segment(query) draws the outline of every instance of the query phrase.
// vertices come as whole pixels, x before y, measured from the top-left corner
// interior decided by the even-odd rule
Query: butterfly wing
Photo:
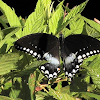
[[[59,43],[58,38],[52,35],[43,33],[35,33],[37,34],[32,34],[25,36],[21,38],[15,42],[15,48],[22,51],[26,52],[32,55],[33,57],[37,57],[37,59],[42,60],[44,59],[48,61],[49,62],[39,67],[41,71],[45,74],[46,77],[50,79],[55,78],[56,78],[59,71],[59,63],[60,65],[59,58],[60,60],[59,53]]]
[[[79,34],[81,35],[71,35],[65,38],[64,41],[64,46],[62,48],[61,53],[62,59],[63,57],[64,65],[65,75],[69,77],[70,78],[72,78],[79,69],[79,65],[82,64],[83,60],[86,58],[96,54],[100,53],[100,41],[92,37],[85,35]]]

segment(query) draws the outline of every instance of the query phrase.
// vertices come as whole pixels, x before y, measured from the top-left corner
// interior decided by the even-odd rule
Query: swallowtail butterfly
[[[51,34],[41,33],[37,33],[35,34],[31,34],[23,37],[19,39],[15,42],[15,48],[22,51],[26,52],[30,54],[34,57],[35,57],[39,60],[43,60],[44,59],[48,61],[49,62],[43,65],[39,66],[39,68],[44,74],[48,79],[52,79],[57,77],[57,76],[60,71],[60,56],[61,56],[63,63],[63,69],[65,72],[65,76],[69,77],[67,78],[72,78],[79,69],[79,65],[82,64],[83,60],[86,58],[96,54],[100,53],[100,41],[92,37],[85,35],[80,34],[76,35],[69,35],[68,37],[64,38],[63,39],[63,35],[59,35],[61,36],[58,38]]]

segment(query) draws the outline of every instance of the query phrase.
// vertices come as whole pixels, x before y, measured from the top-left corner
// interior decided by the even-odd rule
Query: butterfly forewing
[[[41,71],[45,74],[46,77],[50,79],[55,78],[56,78],[59,71],[58,68],[59,70],[59,63],[60,65],[59,58],[60,58],[59,55],[59,43],[58,38],[52,35],[47,34],[43,33],[35,33],[37,34],[32,34],[25,36],[21,38],[15,42],[15,48],[22,51],[26,52],[30,54],[34,57],[37,57],[39,59],[44,59],[48,61],[49,62],[39,67]]]
[[[64,50],[60,52],[64,52],[62,56],[64,60],[64,65],[65,75],[72,78],[78,70],[79,69],[79,65],[83,62],[84,59],[96,54],[98,54],[100,50],[100,41],[96,39],[89,36],[83,35],[79,34],[81,35],[71,35],[65,38],[64,43]]]

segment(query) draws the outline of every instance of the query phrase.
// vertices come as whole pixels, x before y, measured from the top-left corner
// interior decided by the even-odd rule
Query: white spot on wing
[[[55,72],[54,71],[53,76],[57,76],[57,73]]]
[[[76,70],[74,69],[73,68],[72,73],[76,73]]]
[[[19,48],[22,49],[22,47]]]
[[[41,55],[39,54],[36,56],[39,58],[41,58]]]
[[[85,48],[82,49],[85,50]]]
[[[37,46],[34,47],[37,48]]]
[[[35,52],[32,54],[35,56],[38,54]]]
[[[26,50],[26,47],[24,47],[23,50]]]
[[[33,54],[33,50],[30,50],[30,54]]]
[[[19,48],[19,46],[16,47]]]
[[[96,50],[95,50],[92,52],[96,53]]]
[[[68,72],[66,70],[65,75],[68,76]]]
[[[46,74],[45,76],[48,78],[50,77]]]
[[[47,70],[46,69],[45,74],[49,74],[49,71]]]
[[[51,74],[49,74],[49,78],[53,78],[53,75]]]
[[[87,56],[84,54],[81,56],[84,58]]]
[[[69,72],[68,77],[72,77],[71,78],[74,76],[70,73]]]
[[[92,50],[91,52],[90,50],[90,54],[93,54]]]
[[[68,63],[74,62],[72,61],[76,58],[76,54],[72,53],[67,57],[66,56],[65,63],[66,64],[70,64]]]
[[[83,57],[80,55],[79,54],[78,59],[81,59]]]
[[[75,69],[76,67],[78,70],[79,66],[80,65],[76,65]]]
[[[25,50],[28,52],[31,50],[29,48]]]
[[[84,60],[82,59],[80,59],[79,58],[78,63],[80,63]]]
[[[44,58],[50,63],[51,63],[55,65],[59,65],[59,60],[51,55],[52,54],[46,53],[43,55],[43,59]]]
[[[89,56],[89,53],[87,51],[86,55]]]
[[[98,54],[100,51],[98,50],[97,50]]]
[[[40,66],[41,70],[45,70],[45,67],[44,66]]]

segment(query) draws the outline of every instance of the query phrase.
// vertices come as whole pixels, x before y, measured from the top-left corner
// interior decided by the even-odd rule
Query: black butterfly
[[[15,48],[22,51],[26,52],[30,54],[34,57],[37,57],[37,59],[42,60],[44,59],[48,61],[49,62],[41,66],[39,66],[39,68],[44,74],[48,79],[52,79],[57,77],[57,76],[60,71],[60,54],[63,62],[63,69],[65,72],[65,76],[69,77],[67,78],[72,78],[79,69],[79,65],[82,64],[83,60],[86,58],[96,54],[100,53],[100,42],[96,39],[92,37],[85,35],[80,34],[78,35],[71,35],[65,38],[64,39],[62,35],[60,35],[59,39],[53,35],[48,34],[44,33],[35,33],[37,34],[32,34],[25,36],[21,38],[15,42]]]

